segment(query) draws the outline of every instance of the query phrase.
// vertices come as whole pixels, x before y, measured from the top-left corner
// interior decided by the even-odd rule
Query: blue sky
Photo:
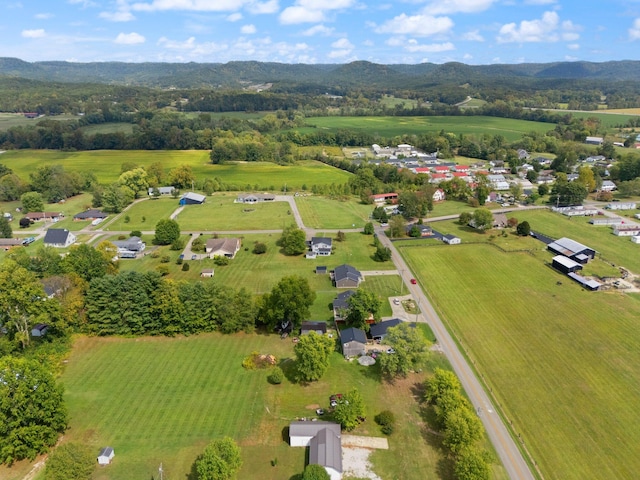
[[[579,1],[547,0],[398,0],[384,1],[334,0],[1,0],[0,9],[0,56],[21,58],[28,61],[61,60],[82,62],[95,61],[227,62],[234,60],[252,60],[291,63],[346,63],[357,59],[386,64],[459,61],[470,64],[541,62],[584,60],[600,62],[610,60],[639,59],[640,35],[640,0]]]

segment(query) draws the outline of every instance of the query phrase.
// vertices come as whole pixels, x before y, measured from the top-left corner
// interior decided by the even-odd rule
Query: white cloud
[[[294,5],[284,9],[280,16],[280,22],[283,24],[290,24],[305,23],[320,22],[325,20],[325,12],[333,10],[341,10],[349,8],[355,5],[355,0],[296,0]]]
[[[99,17],[109,21],[116,22],[127,22],[135,20],[135,16],[129,11],[123,10],[112,12],[100,12]]]
[[[580,49],[580,45],[578,44],[571,44],[567,45],[567,48],[571,50],[576,50]]]
[[[240,20],[243,19],[243,15],[241,13],[237,12],[232,14],[231,14],[226,17],[226,20],[230,22],[235,22]]]
[[[454,24],[452,20],[448,17],[435,17],[428,15],[420,15],[408,16],[404,13],[388,21],[383,24],[375,30],[379,33],[397,33],[414,36],[422,37],[440,34],[450,31]]]
[[[548,5],[557,3],[557,0],[525,0],[524,4],[529,5]]]
[[[249,24],[241,27],[241,33],[244,34],[255,34],[257,30],[256,29],[255,25],[251,24]]]
[[[146,12],[159,11],[177,10],[188,11],[215,12],[228,11],[235,11],[241,8],[249,2],[246,0],[159,0],[153,0],[150,2],[139,2],[131,5],[131,9],[138,11],[148,11]]]
[[[85,8],[91,7],[95,7],[99,6],[97,3],[91,0],[68,0],[68,3],[73,4],[80,4]]]
[[[30,30],[24,30],[21,32],[21,36],[25,38],[41,38],[47,35],[44,29],[32,29]]]
[[[54,17],[54,14],[50,13],[39,13],[34,16],[36,19],[43,20],[49,19]]]
[[[636,40],[640,39],[640,18],[638,18],[634,20],[633,25],[628,31],[630,41],[631,40]]]
[[[423,12],[430,15],[462,13],[474,13],[484,11],[490,8],[497,0],[435,0],[425,6]]]
[[[346,38],[340,38],[332,43],[331,46],[332,48],[343,49],[353,49],[354,47],[352,43]]]
[[[455,46],[450,42],[443,43],[439,44],[420,44],[414,39],[410,39],[404,46],[405,50],[413,53],[417,52],[426,53],[434,53],[455,50]]]
[[[269,0],[265,2],[252,2],[247,5],[246,9],[252,14],[271,14],[275,13],[279,11],[279,4],[278,0]]]
[[[309,9],[302,6],[292,6],[287,8],[279,15],[280,23],[285,24],[312,23],[317,23],[325,20],[325,16],[322,10]]]
[[[475,31],[470,31],[462,35],[462,40],[478,42],[484,42],[484,38],[480,35],[478,30],[473,30]]]
[[[327,27],[323,24],[319,24],[312,27],[302,32],[302,36],[313,36],[318,35],[329,36],[334,32],[334,28]]]
[[[559,18],[557,13],[549,11],[543,13],[542,18],[529,21],[525,20],[521,21],[519,26],[515,23],[506,24],[501,27],[497,39],[499,43],[503,43],[518,42],[522,43],[527,42],[553,42],[558,41],[559,37],[557,32],[559,27]]]
[[[122,33],[119,34],[114,41],[115,43],[119,44],[130,45],[141,44],[146,41],[145,37],[135,32],[133,32],[128,34]]]

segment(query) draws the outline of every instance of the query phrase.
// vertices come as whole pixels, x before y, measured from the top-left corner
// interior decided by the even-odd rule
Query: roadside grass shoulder
[[[455,249],[446,247],[416,248],[401,247],[400,251],[421,281],[445,321],[492,391],[515,431],[526,444],[546,479],[631,478],[640,466],[640,432],[627,426],[640,423],[640,414],[635,407],[640,399],[640,352],[635,347],[640,341],[640,303],[633,297],[611,292],[587,292],[545,264],[540,258],[524,253],[504,253],[487,245],[462,245]]]

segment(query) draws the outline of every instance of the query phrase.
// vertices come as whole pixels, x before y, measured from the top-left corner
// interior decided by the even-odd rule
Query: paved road
[[[400,272],[409,291],[416,300],[422,313],[417,316],[418,321],[428,323],[438,340],[443,352],[447,357],[476,410],[480,413],[480,418],[495,449],[511,479],[516,480],[531,480],[535,478],[517,446],[495,409],[489,397],[486,393],[451,336],[424,293],[420,285],[411,284],[412,273],[404,260],[381,228],[377,227],[376,232],[381,243],[391,249],[392,255],[392,260]]]

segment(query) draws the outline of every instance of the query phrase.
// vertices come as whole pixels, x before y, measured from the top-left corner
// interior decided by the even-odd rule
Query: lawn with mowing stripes
[[[162,219],[168,219],[173,212],[179,208],[179,200],[169,197],[154,199],[145,199],[133,204],[124,212],[120,214],[116,220],[111,223],[107,220],[102,228],[106,231],[123,231],[142,230],[147,231],[154,230],[158,221]]]
[[[401,251],[441,314],[489,384],[495,396],[547,479],[592,479],[634,478],[640,466],[640,432],[635,426],[640,424],[640,349],[640,302],[637,297],[610,292],[588,292],[548,266],[542,258],[524,253],[505,253],[489,245],[463,245],[456,247],[400,247]]]
[[[222,165],[211,165],[208,151],[195,150],[181,151],[102,150],[98,151],[67,152],[43,150],[15,150],[2,153],[2,163],[9,167],[26,182],[29,178],[29,173],[35,171],[39,165],[62,165],[67,172],[91,172],[95,174],[99,182],[105,184],[115,182],[121,173],[121,167],[123,163],[131,162],[140,166],[147,167],[155,162],[161,162],[167,175],[175,167],[185,164],[191,166],[197,181],[202,181],[206,178],[218,178],[227,185],[235,185],[236,189],[255,188],[261,190],[279,190],[286,185],[289,191],[300,190],[303,184],[312,185],[325,185],[345,183],[352,174],[316,161],[301,161],[293,165],[283,166],[268,162],[230,163]]]
[[[353,199],[345,201],[339,201],[323,197],[309,196],[307,197],[297,197],[295,200],[303,220],[304,225],[309,228],[319,229],[322,228],[331,229],[346,228],[361,228],[369,221],[369,217],[374,209],[373,205],[364,205],[359,200]]]

